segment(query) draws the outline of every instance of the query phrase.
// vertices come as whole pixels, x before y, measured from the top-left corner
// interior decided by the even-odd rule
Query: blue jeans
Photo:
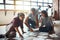
[[[33,21],[30,19],[28,19],[28,23],[31,28],[37,28],[35,27],[36,25],[35,21]]]
[[[40,27],[39,30],[41,32],[48,32],[52,31],[52,27]]]

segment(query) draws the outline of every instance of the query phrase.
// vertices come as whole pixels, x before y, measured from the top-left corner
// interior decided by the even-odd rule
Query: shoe
[[[51,37],[59,37],[55,34],[50,34],[52,35],[48,35]]]
[[[27,32],[23,32],[23,34],[25,33]]]
[[[0,35],[0,38],[5,38],[5,36],[4,35]]]

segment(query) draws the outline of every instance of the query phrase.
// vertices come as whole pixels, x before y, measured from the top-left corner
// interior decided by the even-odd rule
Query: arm
[[[23,37],[19,31],[18,28],[18,22],[16,18],[15,18],[13,22],[13,28],[14,28],[17,33],[18,31],[19,37],[20,35],[23,39]]]
[[[31,32],[33,32],[32,27],[31,29],[28,23],[28,16],[25,21],[26,26],[30,29]]]
[[[53,21],[51,16],[50,18],[50,22],[52,26],[54,26],[53,22],[51,21]]]
[[[25,33],[23,29],[23,21],[21,25],[20,23],[20,27],[22,31],[22,33]]]
[[[36,15],[36,26],[38,29],[39,26],[38,15]]]
[[[54,29],[54,25],[52,21],[52,18],[50,18],[51,25],[53,29],[53,33],[55,33]]]
[[[19,36],[21,36],[23,39],[23,37],[20,32],[19,32],[18,27],[14,27],[15,30],[17,30],[15,31],[19,33]]]

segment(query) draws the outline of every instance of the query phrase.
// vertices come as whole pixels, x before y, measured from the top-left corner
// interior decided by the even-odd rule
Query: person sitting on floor
[[[54,31],[54,26],[52,21],[51,18],[48,17],[48,15],[47,11],[43,10],[42,12],[41,10],[41,18],[40,23],[41,21],[41,27],[39,29],[40,32],[44,32],[53,33]]]
[[[16,37],[16,32],[18,32],[19,36],[23,38],[22,34],[20,33],[18,27],[20,27],[23,33],[25,33],[23,29],[23,22],[25,15],[22,13],[18,13],[18,16],[14,18],[12,22],[11,21],[12,25],[8,31],[5,35],[5,36],[9,38],[12,37],[10,38]]]
[[[29,26],[30,32],[31,31],[33,31],[33,29],[30,29],[31,28],[38,28],[38,14],[36,13],[36,9],[35,8],[31,8],[31,12],[27,17],[25,21],[25,23],[27,26],[28,28]]]

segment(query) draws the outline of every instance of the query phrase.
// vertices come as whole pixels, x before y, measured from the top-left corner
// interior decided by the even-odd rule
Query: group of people
[[[23,34],[27,32],[24,32],[23,25],[23,23],[25,23],[25,24],[28,28],[30,30],[27,30],[32,32],[35,31],[31,28],[35,28],[33,29],[38,28],[40,29],[38,30],[41,32],[46,32],[50,33],[54,32],[54,27],[53,23],[51,19],[48,15],[47,11],[46,10],[42,10],[40,13],[41,15],[40,20],[38,20],[38,14],[35,8],[32,8],[31,11],[31,13],[26,17],[25,22],[24,22],[23,22],[25,17],[24,13],[18,13],[17,17],[14,18],[11,23],[12,23],[12,25],[8,32],[6,32],[5,36],[9,38],[10,37],[16,37],[16,32],[18,32],[19,36],[23,38],[23,37],[18,28],[19,26],[21,29]],[[41,22],[41,26],[39,27],[39,21]]]

